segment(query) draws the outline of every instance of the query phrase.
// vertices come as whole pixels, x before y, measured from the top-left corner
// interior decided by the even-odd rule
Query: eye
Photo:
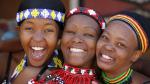
[[[32,27],[25,27],[24,30],[28,31],[32,31],[33,30]]]
[[[90,37],[94,37],[94,35],[93,34],[85,33],[84,36]]]
[[[108,40],[108,37],[107,36],[102,34],[100,38],[102,40]]]
[[[44,33],[53,32],[54,32],[54,30],[50,28],[48,28],[44,30]]]
[[[70,34],[75,34],[75,32],[70,30],[68,30],[63,32]]]
[[[126,47],[123,43],[119,42],[118,41],[117,46],[120,48],[125,48]]]

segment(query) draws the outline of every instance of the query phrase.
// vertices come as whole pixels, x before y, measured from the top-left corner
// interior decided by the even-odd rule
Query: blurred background
[[[62,0],[63,4],[64,3],[67,10],[71,9],[78,6],[83,6],[91,8],[99,12],[106,20],[111,16],[119,12],[127,10],[129,11],[133,11],[140,14],[144,16],[150,20],[150,0]],[[15,39],[17,37],[16,26],[16,22],[15,20],[17,8],[21,0],[0,0],[0,45],[2,40]],[[8,58],[7,56],[9,55],[10,49],[6,50],[3,54],[2,50],[5,48],[1,48],[1,45],[0,46],[0,69],[5,68],[6,68],[6,65],[3,65],[5,61],[8,67],[9,56]],[[150,48],[149,51],[140,59],[145,59],[150,60]],[[22,56],[18,56],[14,59],[16,59],[16,65],[19,61],[19,57],[23,57]],[[0,70],[0,73],[3,73],[3,71],[6,71],[6,69],[2,70]],[[20,47],[18,51],[20,52]],[[13,44],[11,41],[10,44]],[[7,61],[3,60],[6,59]],[[140,64],[137,65],[140,66]],[[16,41],[18,41],[17,39]],[[149,74],[150,76],[150,73]],[[1,74],[0,75],[1,77]]]

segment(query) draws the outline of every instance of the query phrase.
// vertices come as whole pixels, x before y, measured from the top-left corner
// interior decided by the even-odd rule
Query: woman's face
[[[99,27],[95,20],[94,21],[91,17],[84,15],[73,15],[67,20],[64,31],[63,36],[61,42],[61,49],[63,53],[65,61],[65,63],[75,66],[82,67],[90,67],[93,62],[95,59],[95,55],[96,45],[99,33]]]
[[[58,28],[59,30],[58,26],[55,21],[47,19],[41,19],[35,18],[37,19],[28,19],[24,21],[21,25],[19,29],[20,29],[20,36],[21,42],[27,56],[28,56],[29,64],[32,66],[37,66],[35,67],[41,66],[46,62],[47,62],[50,57],[52,54],[56,46],[58,37]]]
[[[137,45],[137,40],[135,34],[127,24],[123,22],[119,21],[111,21],[113,22],[109,23],[106,29],[98,41],[97,46],[96,52],[97,58],[97,63],[99,67],[100,68],[104,71],[111,72],[111,71],[116,72],[114,71],[118,72],[118,70],[122,71],[127,70],[136,59],[137,51],[136,53]]]

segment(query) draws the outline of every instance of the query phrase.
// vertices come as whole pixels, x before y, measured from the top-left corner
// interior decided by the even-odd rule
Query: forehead
[[[22,24],[32,24],[43,25],[48,24],[53,25],[57,25],[55,21],[50,19],[36,18],[30,18],[32,19],[28,19],[24,20]]]
[[[98,27],[98,25],[96,21],[91,17],[86,15],[76,14],[78,15],[73,15],[70,17],[68,19],[66,23],[66,25],[73,24],[80,25],[81,26],[85,26]]]
[[[130,41],[130,39],[135,40],[136,40],[136,34],[135,33],[127,23],[120,21],[113,21],[109,23],[108,23],[107,27],[105,31],[112,35],[112,36],[116,36],[115,37],[123,39],[127,41]]]

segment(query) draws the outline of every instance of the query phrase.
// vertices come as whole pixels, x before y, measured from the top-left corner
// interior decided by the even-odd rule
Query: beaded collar
[[[70,73],[75,74],[88,75],[92,76],[96,74],[95,71],[95,69],[81,68],[73,67],[66,64],[64,64],[63,70]]]
[[[126,72],[124,72],[118,76],[114,78],[111,78],[107,77],[106,73],[102,72],[103,81],[107,84],[130,84],[131,82],[131,77],[133,70],[129,68]]]

